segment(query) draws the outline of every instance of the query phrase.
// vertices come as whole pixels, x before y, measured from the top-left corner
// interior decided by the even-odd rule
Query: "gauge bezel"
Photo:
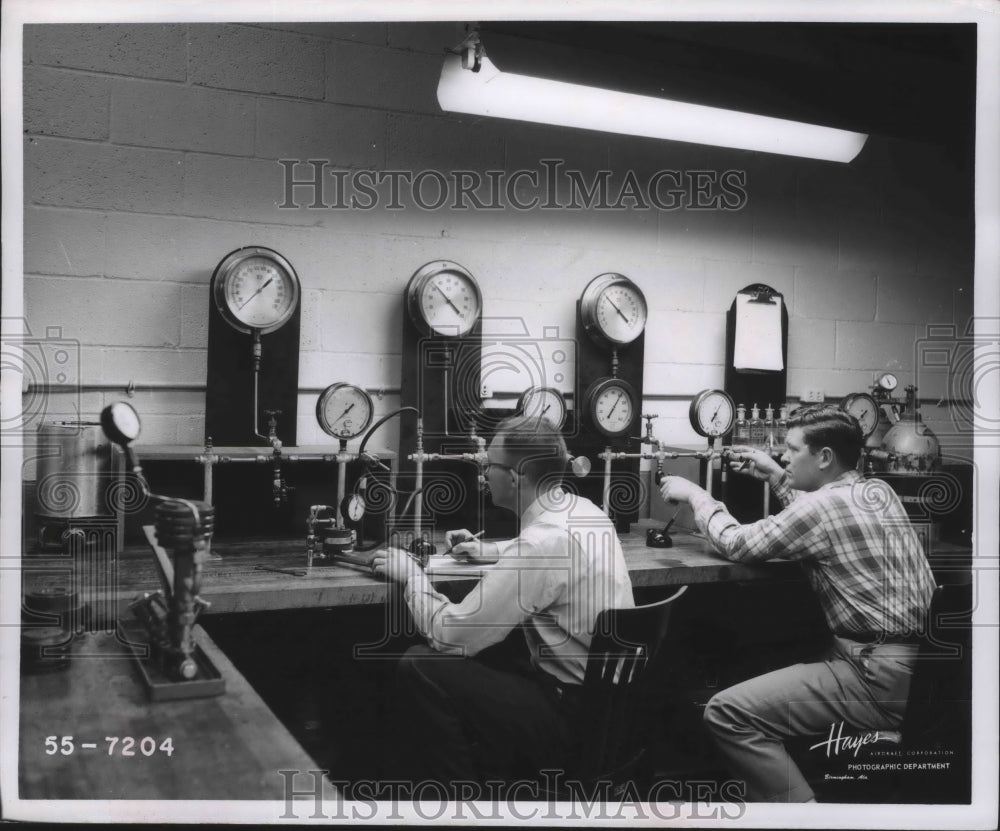
[[[213,300],[218,311],[226,323],[241,333],[248,334],[255,332],[266,334],[276,331],[289,322],[297,310],[301,294],[300,282],[296,272],[288,260],[272,249],[259,246],[249,246],[232,251],[222,259],[213,273],[211,283]],[[227,297],[226,287],[238,267],[247,260],[256,257],[271,260],[278,269],[284,272],[290,285],[292,297],[287,309],[271,323],[264,327],[253,327],[240,320]]]
[[[844,397],[840,404],[841,409],[854,417],[858,421],[860,426],[860,421],[850,410],[851,405],[858,400],[865,400],[869,402],[876,414],[875,422],[871,429],[866,432],[862,426],[863,437],[866,439],[874,433],[878,427],[880,411],[880,406],[874,397],[867,393],[862,392],[860,393],[851,393]]]
[[[613,439],[629,435],[635,427],[639,416],[638,397],[634,387],[629,382],[617,377],[606,377],[595,380],[586,391],[584,398],[586,415],[592,427],[606,437]],[[632,418],[622,429],[615,431],[608,430],[599,421],[596,415],[596,406],[598,398],[608,389],[614,387],[619,387],[629,399],[632,410]]]
[[[894,373],[888,372],[883,372],[878,377],[876,381],[876,386],[881,389],[888,392],[893,392],[898,386],[898,378]]]
[[[706,438],[715,438],[727,435],[733,428],[736,417],[736,408],[734,400],[726,391],[719,389],[706,389],[697,394],[692,400],[689,409],[689,420],[693,430],[699,435]],[[701,423],[699,417],[699,412],[704,401],[715,396],[720,396],[726,399],[730,409],[730,421],[727,427],[720,432],[713,432],[705,428]]]
[[[370,394],[365,390],[357,385],[345,382],[337,382],[329,386],[322,392],[317,400],[316,409],[316,415],[320,428],[328,435],[336,439],[347,440],[355,438],[366,430],[372,424],[374,413],[374,405]],[[327,401],[343,388],[355,390],[365,398],[368,408],[367,418],[361,426],[349,433],[345,434],[334,432],[332,428],[327,422],[325,411]]]
[[[643,292],[631,279],[622,274],[609,272],[597,276],[589,282],[580,298],[580,315],[584,329],[591,338],[600,345],[607,348],[613,348],[627,345],[635,341],[644,331],[648,321],[648,305]],[[631,338],[624,340],[613,336],[604,329],[597,315],[597,304],[602,294],[608,289],[617,285],[624,286],[635,293],[642,306],[642,324]]]
[[[410,318],[423,335],[433,337],[458,338],[469,334],[481,319],[483,307],[482,296],[478,283],[472,273],[457,263],[450,261],[433,261],[424,265],[412,275],[406,289],[406,309]],[[444,331],[437,330],[427,318],[421,303],[424,288],[434,277],[447,272],[457,275],[469,285],[474,295],[476,307],[471,319],[465,327],[449,327]]]
[[[357,493],[353,493],[345,496],[340,505],[340,515],[343,522],[349,527],[355,528],[360,526],[364,520],[367,509],[367,505],[364,497]],[[359,517],[355,519],[350,516],[350,511],[349,507],[352,503],[356,504],[360,504],[361,512]]]
[[[551,395],[558,403],[558,421],[550,416],[539,416],[553,422],[558,429],[563,428],[567,415],[567,407],[565,399],[561,391],[553,387],[539,386],[533,386],[521,393],[516,406],[516,412],[525,416],[528,405],[534,397],[542,395]]]

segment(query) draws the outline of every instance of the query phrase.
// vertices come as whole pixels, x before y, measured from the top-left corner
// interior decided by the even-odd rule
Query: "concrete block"
[[[390,22],[387,27],[388,44],[391,48],[427,52],[443,61],[445,50],[457,47],[462,43],[466,35],[464,23],[428,21],[408,22]]]
[[[680,395],[693,398],[701,390],[712,388],[722,388],[724,381],[724,367],[723,363],[715,364],[683,364],[660,360],[660,356],[649,351],[647,346],[644,363],[644,374],[643,389],[645,395]],[[690,400],[684,406],[689,406]]]
[[[709,312],[718,311],[728,312],[738,292],[749,285],[757,283],[768,285],[781,294],[787,309],[791,311],[794,300],[794,270],[791,266],[766,263],[745,262],[713,258],[704,260],[704,309]]]
[[[152,284],[146,282],[83,278],[35,277],[25,281],[25,308],[31,310],[29,317],[33,327],[62,326],[65,336],[77,338],[88,344],[115,344],[123,346],[176,346],[180,340],[180,287],[175,284]]]
[[[322,99],[324,91],[324,60],[325,44],[315,38],[295,33],[242,25],[204,24],[191,26],[188,47],[191,83],[220,89],[241,90],[255,93],[285,95],[299,98]]]
[[[325,291],[321,300],[322,318],[322,349],[326,352],[381,354],[399,354],[401,349],[403,303],[400,295],[373,294],[349,291]]]
[[[324,351],[300,352],[299,375],[299,388],[314,390],[312,404],[313,409],[319,392],[336,381],[354,383],[374,391],[390,389],[398,390],[400,384],[401,358],[399,354],[393,355],[384,354]]]
[[[916,254],[919,230],[904,218],[888,219],[873,211],[859,211],[841,216],[838,221],[839,247],[840,251],[838,261],[840,269],[871,270],[875,271],[888,270],[905,273],[915,270],[917,261]]]
[[[107,214],[90,211],[38,208],[27,206],[24,212],[24,269],[26,273],[41,274],[90,276],[103,274],[105,269]]]
[[[251,96],[150,81],[120,80],[112,88],[111,138],[114,143],[171,149],[200,151],[230,155],[253,155],[254,148],[255,99]]]
[[[950,276],[940,273],[933,275],[917,275],[894,272],[879,272],[877,280],[877,311],[875,319],[879,321],[924,325],[930,323],[951,323],[954,316],[954,291],[957,281]],[[968,284],[971,289],[971,271]]]
[[[119,147],[59,139],[35,138],[27,140],[25,150],[26,187],[26,203],[143,212],[169,213],[178,211],[181,206],[184,160],[182,154],[164,151]]]
[[[329,40],[343,40],[385,46],[387,37],[386,32],[387,24],[374,22],[312,23],[307,22],[291,23],[269,22],[258,24],[258,28],[281,30]]]
[[[286,210],[279,208],[284,198],[283,169],[275,161],[191,154],[185,159],[184,200],[184,213],[193,216],[209,217],[240,222],[314,225],[327,219],[328,211]]]
[[[24,58],[26,63],[65,67],[137,77],[182,81],[187,77],[187,25],[162,23],[118,23],[114,24],[32,24],[24,26]]]
[[[443,56],[396,50],[356,43],[331,42],[327,48],[325,63],[325,100],[383,110],[440,114],[441,110],[437,102],[436,92]]]
[[[124,389],[131,380],[138,386],[151,383],[168,383],[202,385],[206,384],[207,366],[207,350],[160,348],[156,349],[134,348],[130,349],[109,347],[104,349],[100,381],[109,384],[121,384]]]
[[[202,285],[180,285],[181,307],[180,325],[181,323],[180,346],[207,349],[208,343],[208,321],[211,301],[209,283]]]
[[[302,353],[309,351],[318,351],[322,349],[321,336],[321,323],[322,317],[320,312],[323,293],[317,289],[302,289],[300,325],[300,359]]]
[[[779,212],[761,210],[757,204],[752,202],[753,222],[753,236],[752,259],[759,262],[810,267],[816,269],[833,269],[837,267],[839,252],[839,242],[836,228],[826,223],[807,216],[790,215],[783,210]]]
[[[658,362],[684,364],[723,364],[725,360],[725,315],[720,313],[680,312],[659,311],[647,328],[645,344],[646,359],[655,358]]]
[[[106,139],[109,135],[109,114],[110,98],[109,83],[107,78],[29,65],[24,68],[23,128],[25,133],[92,139]]]
[[[825,403],[839,404],[843,397],[853,392],[869,392],[872,381],[872,372],[864,370],[844,370],[820,368],[798,368],[790,367],[787,376],[787,394],[789,400],[797,399],[805,387],[818,388],[824,393]]]
[[[279,99],[262,99],[258,105],[256,136],[256,156],[265,158],[306,160],[325,159],[332,168],[380,167],[384,161],[384,147],[386,128],[385,114],[366,109],[359,109],[331,104],[298,102]],[[329,185],[330,194],[321,200],[327,204],[343,201],[343,197],[338,198],[328,169],[324,192]],[[308,168],[301,173],[293,171],[296,179],[309,179],[314,173]],[[311,203],[312,195],[305,193],[294,201]]]
[[[828,368],[833,365],[835,357],[836,333],[836,321],[811,318],[806,318],[790,315],[788,337],[788,368]]]
[[[462,170],[482,171],[503,168],[503,148],[500,138],[496,133],[471,119],[438,118],[434,119],[411,116],[391,115],[388,120],[387,166],[391,169],[413,171],[414,176],[425,170],[438,171],[450,178],[453,171]],[[425,202],[432,201],[434,193],[430,190],[424,197]]]
[[[918,327],[912,325],[865,322],[837,321],[837,339],[835,368],[875,370],[882,369],[898,369],[904,372],[912,372],[914,357],[915,343],[919,334]]]
[[[750,210],[729,211],[715,210],[683,210],[658,212],[659,232],[658,250],[666,255],[687,258],[711,258],[723,260],[748,261],[755,259],[752,255],[754,240],[754,218]]]
[[[798,267],[795,272],[794,314],[800,317],[809,318],[857,321],[870,321],[875,319],[876,289],[876,275],[870,271],[845,271],[823,268]]]

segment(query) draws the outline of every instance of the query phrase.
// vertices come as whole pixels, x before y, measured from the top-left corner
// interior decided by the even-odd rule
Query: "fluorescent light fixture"
[[[445,59],[437,90],[438,101],[444,111],[465,113],[631,135],[842,162],[852,161],[866,143],[867,134],[725,109],[675,101],[500,71],[485,54],[480,54],[480,71],[464,68],[461,54],[448,54]]]

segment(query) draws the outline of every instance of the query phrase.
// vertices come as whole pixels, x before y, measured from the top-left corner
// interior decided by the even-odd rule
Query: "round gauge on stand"
[[[435,261],[422,266],[411,278],[406,291],[406,308],[411,318],[424,335],[433,336],[460,337],[469,333],[480,318],[482,309],[482,296],[477,282],[471,273],[457,263],[446,261]]]
[[[898,379],[893,373],[886,372],[881,374],[876,381],[876,386],[882,390],[891,393],[898,385]]]
[[[612,348],[629,344],[643,332],[647,319],[647,305],[643,292],[628,278],[618,273],[606,273],[594,278],[585,289],[580,301],[581,320],[587,333],[598,343]]]
[[[359,526],[364,517],[366,509],[366,504],[364,498],[359,494],[355,493],[345,497],[340,506],[340,512],[345,524],[351,527]]]
[[[732,397],[723,390],[709,389],[701,392],[692,400],[689,410],[689,417],[691,425],[695,432],[704,437],[711,438],[722,436],[729,432],[734,422],[735,416],[735,407]]]
[[[298,306],[300,295],[300,283],[295,271],[286,259],[272,249],[261,247],[245,247],[232,252],[218,264],[212,278],[212,295],[216,306],[225,321],[239,332],[266,334],[279,329],[292,318]]]
[[[873,397],[866,393],[854,393],[845,397],[841,403],[840,408],[858,420],[865,438],[869,437],[876,430],[879,420],[879,406]]]
[[[351,439],[359,435],[369,427],[373,419],[374,409],[372,399],[364,389],[348,383],[334,383],[324,390],[317,401],[316,414],[319,425],[324,432],[333,437],[344,440]]]
[[[584,397],[585,411],[591,423],[600,433],[609,438],[616,438],[628,435],[638,414],[638,402],[634,388],[627,382],[618,378],[611,377],[596,380],[588,389]]]
[[[555,388],[535,386],[530,388],[520,395],[517,406],[517,411],[523,415],[531,417],[538,417],[547,419],[557,427],[561,429],[564,423],[567,412],[566,404],[562,393]]]

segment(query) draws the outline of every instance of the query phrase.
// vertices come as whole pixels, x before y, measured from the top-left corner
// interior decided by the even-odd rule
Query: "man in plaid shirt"
[[[862,479],[856,470],[864,439],[857,420],[835,407],[821,405],[797,410],[790,419],[782,468],[766,453],[746,447],[733,447],[743,461],[730,463],[738,471],[748,461],[750,474],[769,483],[785,509],[749,525],[740,525],[722,504],[692,482],[676,476],[665,477],[660,490],[664,500],[689,502],[698,526],[721,554],[732,561],[755,562],[780,557],[799,561],[820,602],[834,640],[828,652],[820,662],[794,665],[738,684],[711,698],[704,715],[710,734],[735,773],[746,780],[748,798],[757,801],[814,801],[813,792],[785,749],[784,740],[792,736],[827,735],[836,724],[860,731],[894,730],[902,721],[914,663],[935,583],[920,542],[897,496],[883,481]]]

